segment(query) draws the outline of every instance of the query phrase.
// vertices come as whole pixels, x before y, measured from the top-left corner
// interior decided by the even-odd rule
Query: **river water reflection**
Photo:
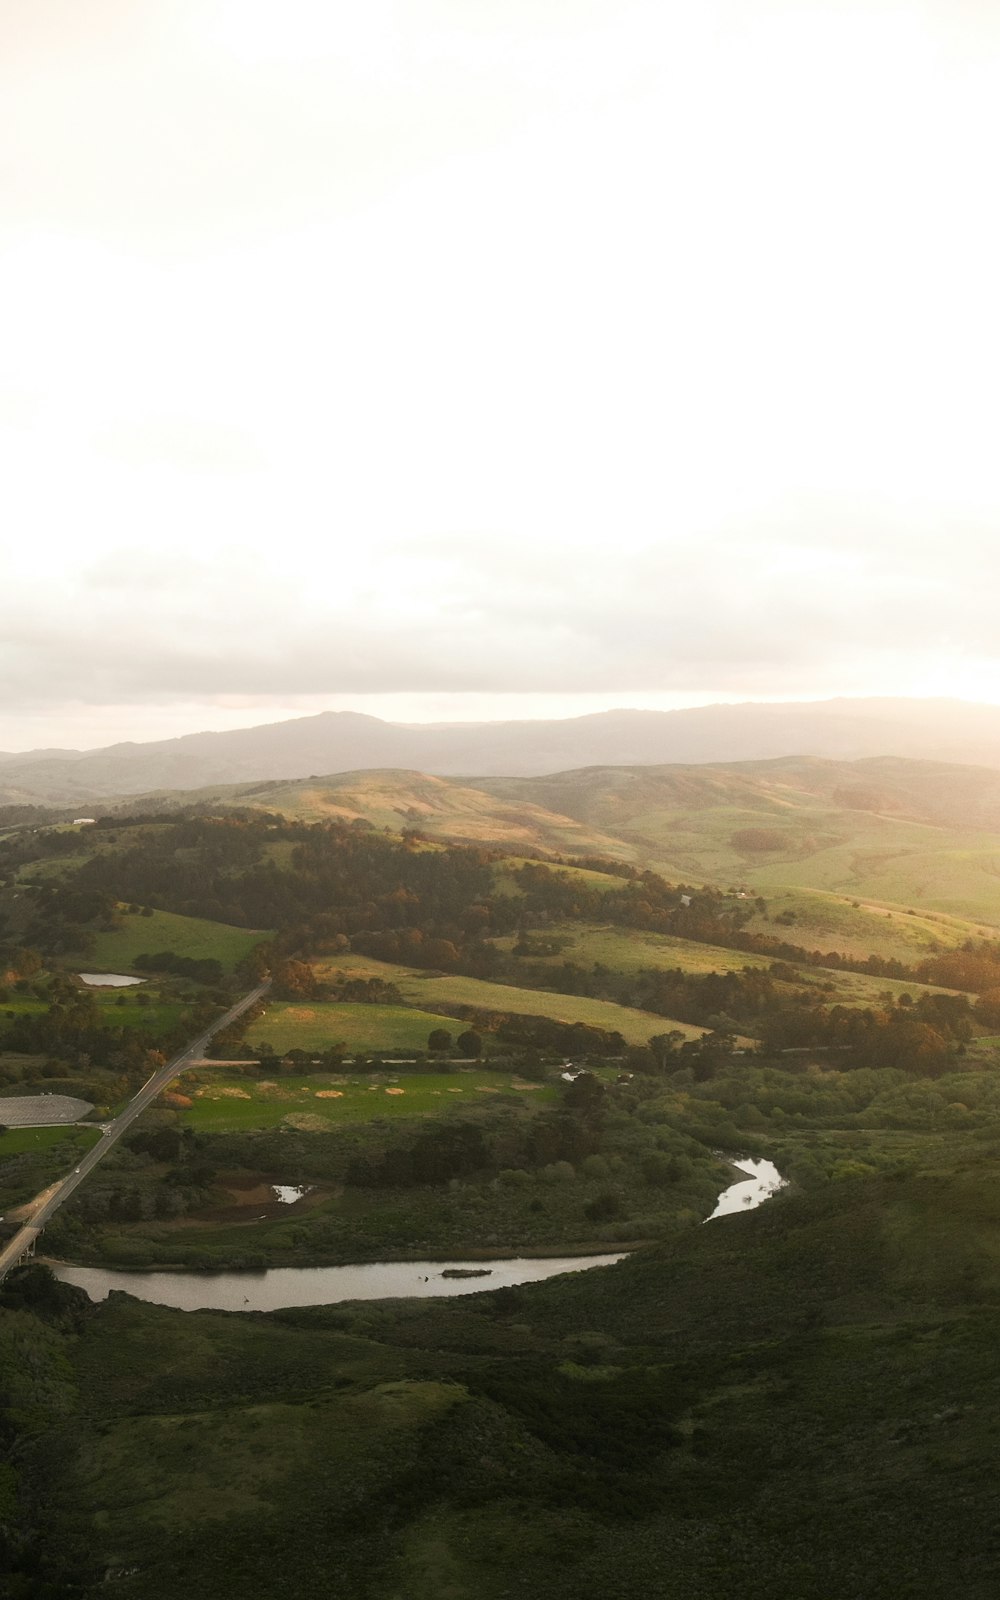
[[[343,1301],[406,1297],[456,1296],[546,1279],[554,1275],[608,1265],[624,1258],[622,1253],[540,1259],[514,1258],[490,1261],[463,1260],[386,1263],[319,1268],[275,1268],[260,1272],[189,1273],[185,1272],[139,1272],[58,1266],[52,1270],[61,1281],[83,1288],[92,1300],[105,1299],[111,1290],[121,1290],[137,1298],[185,1310],[270,1311],[286,1307],[331,1304]],[[444,1277],[446,1270],[489,1274],[466,1278]]]
[[[531,1259],[518,1257],[492,1260],[417,1261],[314,1268],[274,1268],[257,1272],[141,1272],[67,1266],[54,1266],[54,1274],[62,1281],[84,1289],[93,1301],[103,1300],[114,1289],[144,1300],[184,1310],[272,1311],[283,1308],[385,1298],[455,1296],[543,1280],[562,1273],[582,1271],[619,1262],[626,1252],[598,1255]],[[754,1208],[775,1193],[786,1182],[771,1162],[742,1158],[732,1164],[749,1176],[723,1191],[709,1220]],[[457,1272],[471,1276],[450,1276]]]
[[[714,1210],[706,1221],[754,1208],[771,1196],[786,1183],[775,1166],[770,1161],[745,1158],[732,1160],[732,1165],[749,1175],[747,1179],[735,1183],[721,1193]]]

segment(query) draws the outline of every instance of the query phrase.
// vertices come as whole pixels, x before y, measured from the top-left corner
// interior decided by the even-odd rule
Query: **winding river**
[[[719,1195],[716,1206],[707,1221],[755,1208],[785,1185],[785,1181],[771,1161],[746,1158],[732,1160],[732,1165],[749,1176],[745,1179],[735,1183],[726,1189]]]
[[[289,1307],[331,1304],[346,1301],[406,1297],[454,1296],[545,1280],[555,1275],[609,1265],[623,1259],[626,1252],[597,1255],[545,1258],[396,1262],[316,1268],[273,1268],[261,1271],[184,1272],[130,1271],[55,1265],[52,1271],[62,1281],[84,1289],[94,1302],[104,1299],[115,1289],[140,1299],[183,1310],[272,1311]],[[709,1220],[757,1207],[785,1182],[771,1162],[740,1159],[732,1164],[749,1176],[723,1190]]]

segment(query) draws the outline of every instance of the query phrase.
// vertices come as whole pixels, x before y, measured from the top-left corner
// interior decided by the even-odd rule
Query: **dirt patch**
[[[398,1088],[390,1088],[385,1088],[385,1093],[388,1095],[401,1095],[405,1094],[405,1090]]]
[[[236,1099],[251,1100],[251,1095],[247,1090],[237,1087],[216,1085],[200,1088],[195,1091],[197,1097],[202,1097],[210,1099]]]
[[[313,1021],[316,1017],[316,1013],[314,1009],[302,1007],[295,1007],[289,1009],[286,1015],[297,1020],[308,1021]]]
[[[514,1081],[511,1086],[518,1091],[529,1092],[534,1092],[540,1090],[541,1084],[533,1083]]]
[[[318,1115],[306,1113],[291,1113],[283,1118],[283,1124],[300,1131],[309,1132],[324,1132],[329,1131],[330,1125],[326,1119]]]
[[[316,1091],[316,1098],[343,1098],[343,1091],[339,1090],[327,1090],[320,1090]]]
[[[500,1092],[498,1088],[491,1086],[477,1086],[477,1092],[491,1094],[496,1094]]]
[[[29,1220],[37,1210],[41,1208],[56,1191],[64,1180],[60,1179],[29,1201],[11,1210],[7,1214],[8,1220],[16,1222],[24,1222]]]
[[[447,1092],[455,1094],[460,1094],[464,1092],[462,1088],[458,1087],[448,1087]]]

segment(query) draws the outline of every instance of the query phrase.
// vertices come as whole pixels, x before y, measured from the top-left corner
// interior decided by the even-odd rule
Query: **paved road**
[[[267,982],[254,989],[180,1052],[151,1076],[116,1119],[108,1125],[103,1136],[81,1160],[79,1166],[57,1185],[31,1219],[9,1242],[0,1253],[0,1282],[39,1235],[48,1221],[135,1120],[176,1076],[187,1068],[200,1064],[204,1058],[208,1042],[217,1032],[226,1027],[265,994],[271,985]]]

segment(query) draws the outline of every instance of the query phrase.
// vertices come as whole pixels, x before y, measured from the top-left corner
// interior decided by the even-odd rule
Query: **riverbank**
[[[178,1309],[275,1310],[290,1306],[335,1304],[352,1299],[426,1298],[514,1286],[570,1271],[585,1271],[594,1266],[611,1264],[642,1248],[639,1242],[627,1249],[561,1252],[555,1256],[543,1251],[502,1253],[473,1250],[456,1256],[416,1256],[360,1262],[250,1267],[237,1270],[169,1264],[165,1269],[144,1266],[139,1270],[49,1262],[59,1280],[84,1289],[95,1300],[117,1290]],[[711,1220],[758,1206],[784,1186],[784,1180],[771,1162],[749,1159],[733,1164],[741,1179],[720,1193]]]
[[[456,1251],[413,1250],[407,1251],[381,1251],[367,1260],[358,1256],[317,1252],[314,1259],[296,1259],[295,1270],[317,1270],[372,1266],[381,1264],[406,1265],[429,1261],[443,1266],[458,1257],[470,1262],[553,1259],[557,1252],[560,1259],[582,1259],[609,1254],[608,1240],[593,1240],[569,1245],[555,1242],[549,1245],[482,1247],[471,1245]],[[268,1263],[257,1268],[202,1263],[158,1262],[123,1268],[93,1260],[75,1261],[59,1256],[39,1253],[35,1259],[58,1274],[63,1269],[125,1270],[137,1272],[188,1273],[211,1276],[234,1271],[266,1272],[283,1269],[281,1262]],[[656,1242],[647,1238],[615,1242],[614,1254],[631,1254]]]

